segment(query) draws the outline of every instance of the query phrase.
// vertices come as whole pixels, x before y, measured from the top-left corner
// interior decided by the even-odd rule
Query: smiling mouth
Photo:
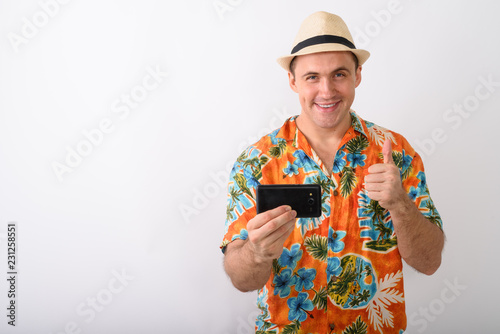
[[[317,105],[323,108],[329,108],[335,106],[338,102],[337,103],[327,104],[318,104],[317,102]]]

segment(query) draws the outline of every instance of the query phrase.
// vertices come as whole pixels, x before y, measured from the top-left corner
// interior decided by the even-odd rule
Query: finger
[[[387,185],[383,183],[366,183],[364,187],[365,190],[371,192],[378,192],[383,191],[387,189]]]
[[[295,218],[287,222],[278,229],[267,236],[266,237],[254,240],[249,240],[254,249],[255,255],[259,254],[263,258],[269,259],[270,258],[275,259],[279,257],[283,251],[284,244],[287,239],[295,228]]]
[[[392,156],[392,143],[390,139],[386,139],[383,146],[382,150],[383,158],[385,164],[394,163]]]
[[[286,222],[279,228],[270,233],[266,238],[266,243],[270,243],[271,244],[275,243],[279,243],[282,245],[295,228],[295,223],[296,223],[295,219],[293,219]]]
[[[376,191],[366,191],[366,194],[371,200],[378,201],[382,198],[381,193],[382,192]]]
[[[381,173],[385,173],[388,169],[386,164],[374,164],[369,167],[368,170],[369,175],[374,174]]]
[[[373,172],[375,173],[371,173],[365,176],[364,181],[365,184],[374,183],[381,183],[385,181],[386,179],[385,175],[382,173],[381,173]],[[375,167],[374,170],[377,170]]]
[[[262,237],[267,238],[274,234],[279,235],[285,233],[289,228],[290,222],[293,226],[295,222],[296,211],[292,210],[284,213],[281,215],[271,220],[259,229],[262,230]]]
[[[275,244],[284,242],[289,235],[295,227],[295,218],[292,218],[292,214],[295,211],[290,211],[292,212],[287,212],[276,218],[270,221],[266,224],[260,228],[255,230],[249,230],[249,241],[256,246],[261,249],[269,249],[269,247],[275,247]]]
[[[267,212],[262,213],[262,217],[259,218],[265,223],[257,228],[254,227],[252,231],[256,241],[258,240],[262,240],[267,238],[276,231],[283,231],[288,228],[282,226],[287,224],[287,222],[294,221],[296,216],[296,211],[292,210],[290,211],[286,211],[277,217],[270,219],[271,214]]]
[[[261,227],[266,224],[273,219],[277,218],[278,217],[284,213],[291,211],[291,207],[287,205],[283,205],[274,209],[263,212],[262,212],[254,217],[252,226],[256,229]]]

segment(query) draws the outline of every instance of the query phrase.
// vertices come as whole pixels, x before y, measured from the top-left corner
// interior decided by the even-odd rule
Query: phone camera
[[[308,200],[308,204],[311,205],[313,205],[315,201],[314,200],[313,198],[309,198]]]

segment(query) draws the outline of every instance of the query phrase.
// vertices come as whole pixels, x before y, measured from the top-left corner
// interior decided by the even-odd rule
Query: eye
[[[341,72],[337,73],[334,75],[336,78],[345,77],[345,74],[343,73],[339,73]]]
[[[316,80],[318,77],[315,75],[311,75],[307,77],[306,80]]]

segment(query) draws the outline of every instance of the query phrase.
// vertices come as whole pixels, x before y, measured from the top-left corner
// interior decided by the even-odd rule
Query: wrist
[[[403,217],[408,215],[414,207],[414,203],[411,200],[407,195],[405,192],[394,205],[392,208],[388,209],[392,217]]]
[[[248,258],[252,259],[252,261],[255,265],[259,266],[272,265],[272,260],[274,259],[271,259],[260,253],[255,245],[249,240],[248,239],[245,245],[245,246],[248,257]]]

